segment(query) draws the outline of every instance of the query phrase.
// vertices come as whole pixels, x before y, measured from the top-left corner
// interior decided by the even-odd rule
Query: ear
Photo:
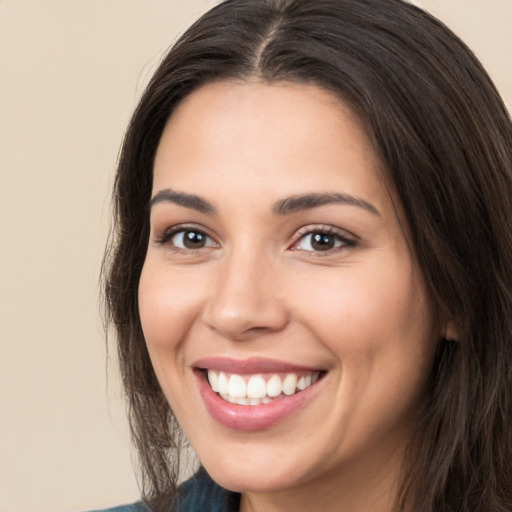
[[[460,333],[458,328],[454,321],[449,320],[445,322],[443,327],[441,331],[441,337],[449,341],[460,341]]]

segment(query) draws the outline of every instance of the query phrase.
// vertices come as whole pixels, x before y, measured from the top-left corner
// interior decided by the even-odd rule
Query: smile
[[[291,416],[298,414],[319,394],[328,372],[322,369],[309,368],[280,361],[254,358],[243,360],[221,357],[212,357],[196,361],[193,366],[199,391],[208,412],[216,422],[230,429],[241,431],[253,431],[271,428],[281,423]]]
[[[319,371],[303,373],[280,373],[245,375],[224,373],[210,369],[207,372],[207,379],[211,389],[225,401],[239,405],[254,406],[271,403],[276,400],[291,396],[309,387],[319,379],[320,375]]]

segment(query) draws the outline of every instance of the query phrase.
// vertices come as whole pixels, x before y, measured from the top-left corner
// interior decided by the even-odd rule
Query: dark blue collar
[[[212,480],[202,466],[195,475],[180,486],[177,498],[178,508],[179,512],[239,512],[240,500],[240,494],[229,491],[221,487]]]

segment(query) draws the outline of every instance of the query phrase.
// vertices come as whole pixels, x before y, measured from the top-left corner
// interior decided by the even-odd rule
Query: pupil
[[[312,247],[317,250],[321,251],[325,251],[333,248],[334,244],[334,238],[330,235],[319,233],[315,233],[312,238]]]
[[[205,242],[205,236],[201,233],[193,231],[186,231],[184,237],[184,245],[188,248],[194,248],[203,247]]]

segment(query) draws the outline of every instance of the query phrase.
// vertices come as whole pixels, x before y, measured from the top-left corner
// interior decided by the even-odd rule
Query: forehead
[[[164,130],[155,160],[155,188],[161,178],[193,177],[199,172],[204,181],[214,172],[217,180],[234,177],[232,173],[235,167],[238,173],[252,174],[253,179],[264,179],[270,173],[275,180],[277,174],[306,180],[308,174],[300,171],[309,170],[311,182],[317,181],[319,167],[329,168],[336,172],[356,167],[363,162],[379,182],[382,175],[381,168],[360,121],[347,106],[331,93],[317,86],[285,82],[269,83],[253,82],[224,82],[205,85],[185,98],[174,111]]]

